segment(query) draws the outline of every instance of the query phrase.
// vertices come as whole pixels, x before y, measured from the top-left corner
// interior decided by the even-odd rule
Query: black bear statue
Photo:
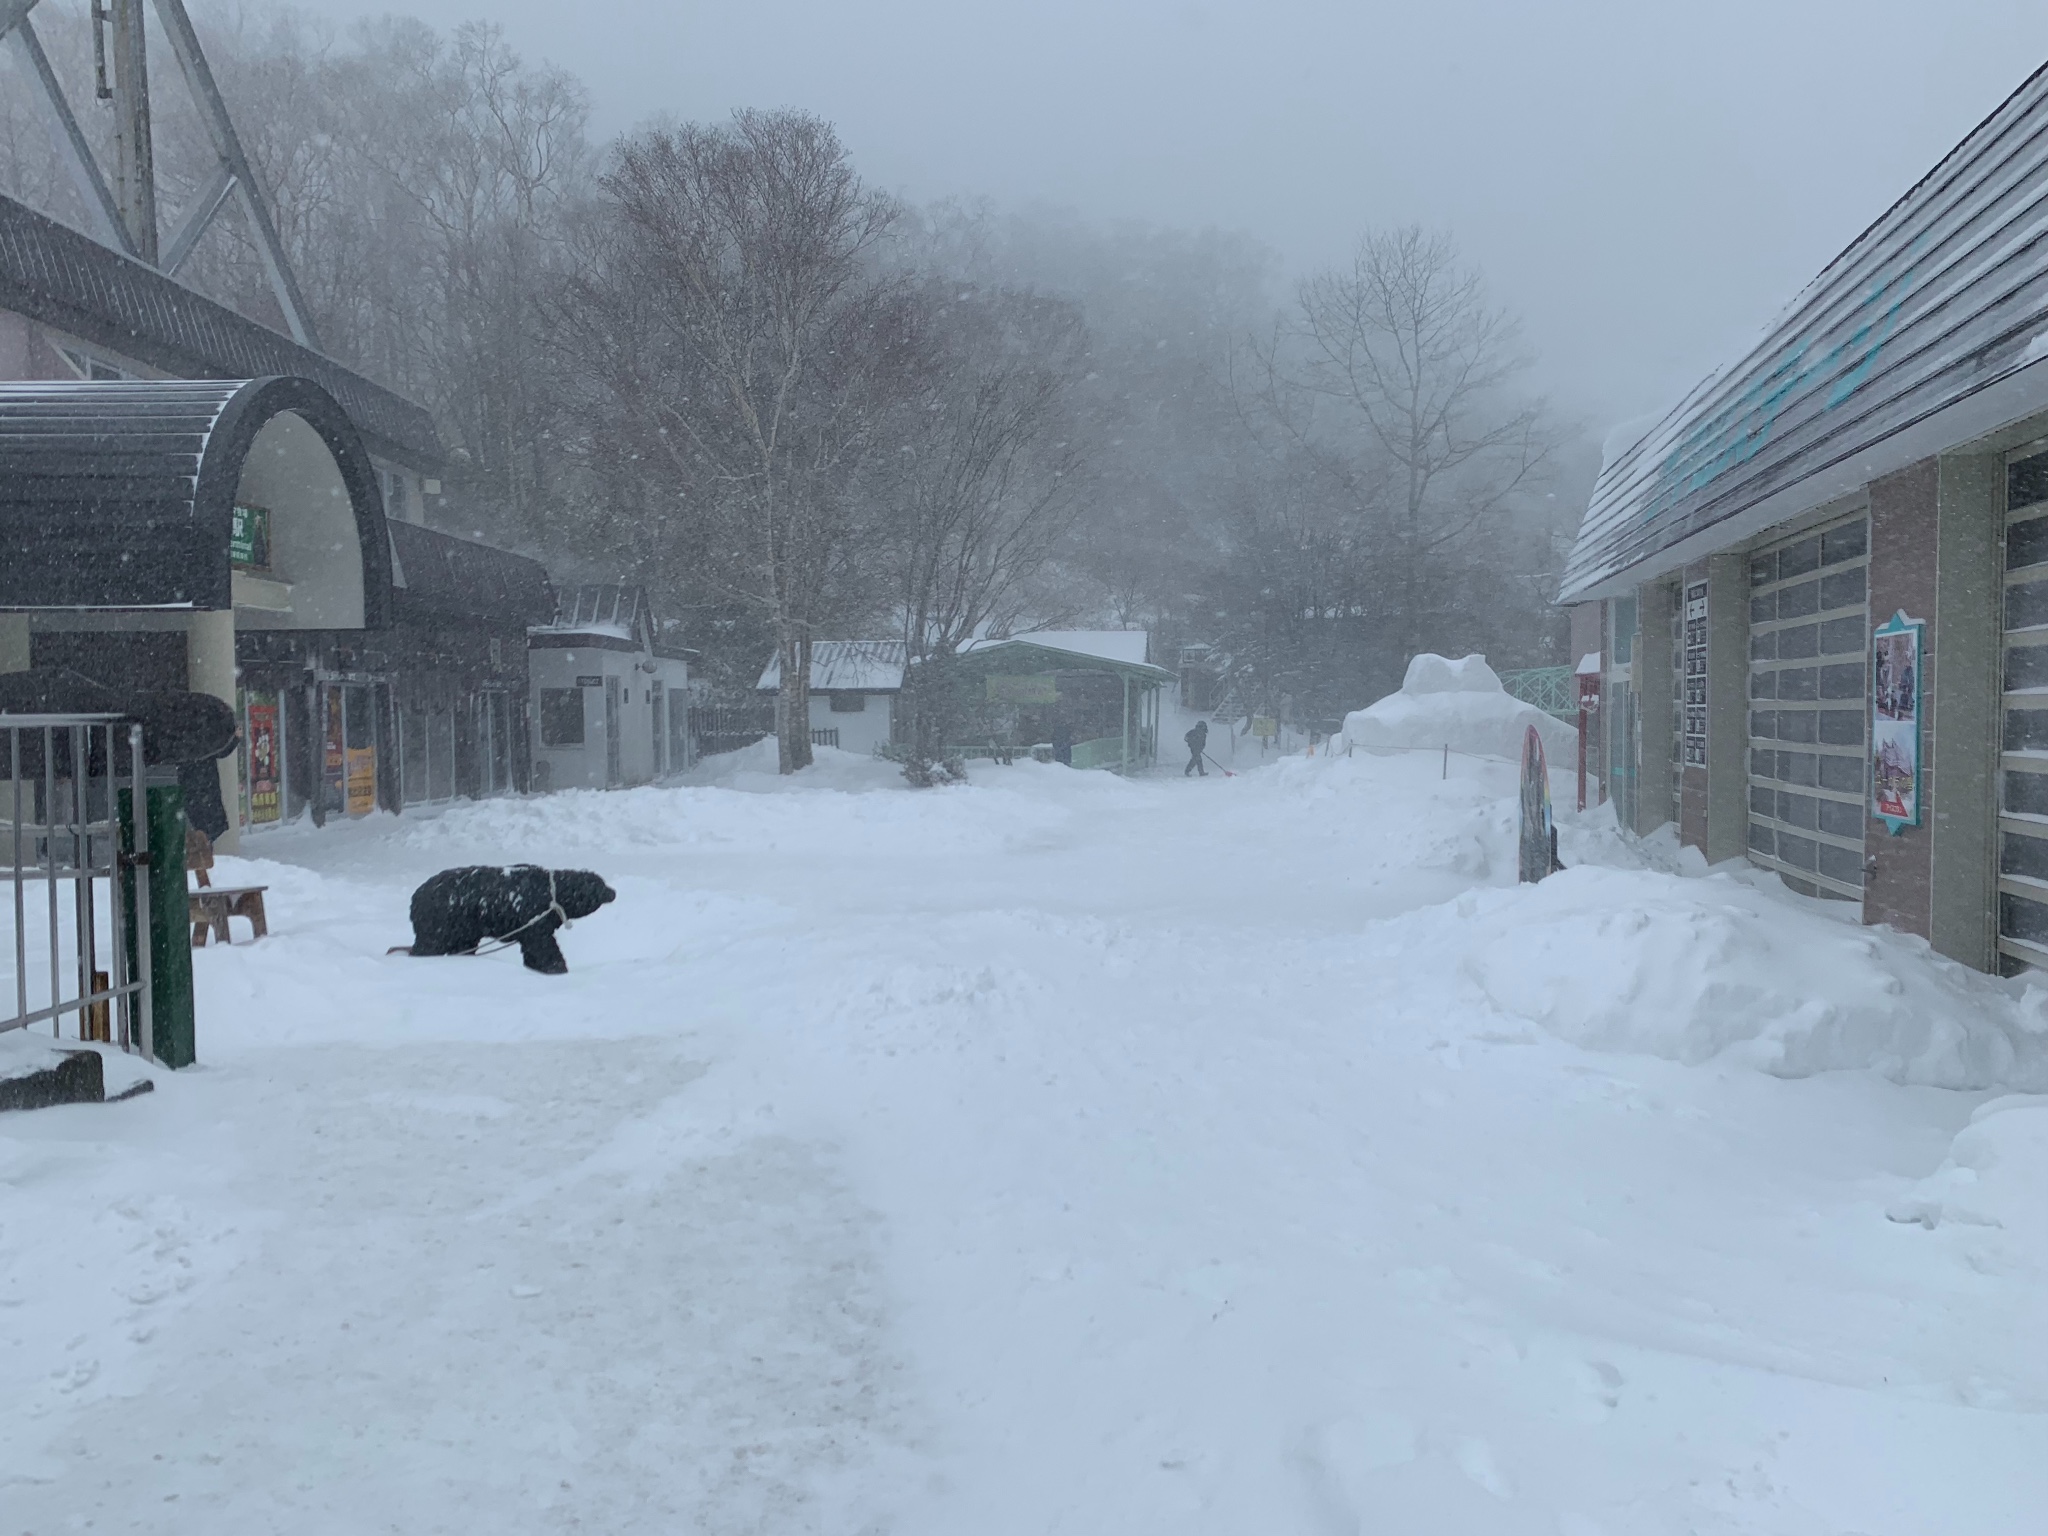
[[[523,864],[508,866],[470,866],[444,870],[417,887],[409,908],[415,938],[409,952],[415,956],[469,955],[517,944],[526,968],[554,976],[568,970],[555,935],[566,922],[588,916],[616,898],[616,893],[596,872],[553,869]]]

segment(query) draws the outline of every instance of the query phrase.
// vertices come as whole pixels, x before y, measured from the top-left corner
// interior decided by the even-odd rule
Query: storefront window
[[[329,684],[325,690],[321,791],[324,814],[366,815],[376,807],[376,765],[375,696],[371,688],[357,684]]]

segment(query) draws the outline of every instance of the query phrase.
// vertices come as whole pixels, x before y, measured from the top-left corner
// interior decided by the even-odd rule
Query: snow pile
[[[2048,1099],[2024,1094],[1997,1098],[1975,1109],[1968,1127],[1955,1137],[1948,1157],[1935,1173],[1892,1202],[1886,1213],[1896,1222],[1918,1223],[1932,1229],[1944,1223],[2025,1230],[2039,1236],[2048,1231]]]
[[[703,757],[684,777],[684,783],[759,791],[826,788],[857,790],[905,787],[899,765],[871,754],[850,752],[835,747],[813,746],[813,765],[796,775],[780,775],[777,739],[771,735],[735,751]]]
[[[1724,874],[1691,880],[1653,872],[1581,867],[1518,892],[1495,912],[1468,958],[1470,973],[1495,1007],[1585,1048],[1652,1055],[1691,1064],[1723,1056],[1785,1078],[1845,1069],[1869,1069],[1897,1082],[1957,1089],[2008,1088],[2048,1092],[2048,1021],[1996,982],[1932,955],[1922,943],[1863,929],[1810,902]]]
[[[1541,735],[1552,767],[1576,763],[1577,738],[1575,729],[1505,692],[1497,675],[1479,654],[1455,660],[1426,652],[1411,659],[1401,690],[1345,717],[1343,742],[1371,751],[1442,749],[1519,761],[1526,728],[1534,724]]]

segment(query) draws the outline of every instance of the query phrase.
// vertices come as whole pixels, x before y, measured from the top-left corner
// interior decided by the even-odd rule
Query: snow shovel
[[[1226,767],[1204,750],[1202,755],[1226,777],[1235,777],[1234,772]]]

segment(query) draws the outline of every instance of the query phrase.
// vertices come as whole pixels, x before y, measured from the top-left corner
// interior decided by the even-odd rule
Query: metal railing
[[[1575,675],[1571,666],[1552,667],[1505,671],[1498,674],[1503,688],[1508,694],[1560,719],[1576,722],[1578,710]]]
[[[11,887],[13,938],[12,1015],[0,1017],[0,1033],[46,1022],[61,1039],[65,1014],[75,1015],[77,1039],[106,1042],[153,1057],[146,783],[141,727],[111,715],[0,714],[0,855],[11,855],[4,873]],[[132,883],[133,911],[123,885]]]
[[[813,727],[810,731],[810,739],[812,747],[825,747],[838,748],[840,744],[840,733],[838,728],[821,728]]]

